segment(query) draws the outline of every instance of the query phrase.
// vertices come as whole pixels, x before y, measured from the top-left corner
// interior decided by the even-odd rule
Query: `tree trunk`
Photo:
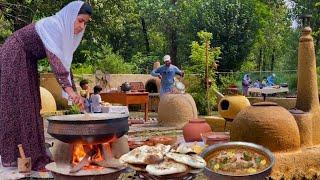
[[[262,64],[263,62],[262,55],[262,48],[260,48],[259,53],[259,59],[258,66],[260,74],[261,77]]]
[[[169,24],[170,34],[170,52],[172,64],[176,64],[174,65],[179,66],[177,59],[178,44],[177,43],[177,31],[175,25],[176,27],[177,22],[177,18],[175,14],[173,13],[171,13],[171,17],[173,21],[173,22],[170,26]],[[178,0],[172,0],[172,5],[174,10],[177,2],[177,1]]]
[[[176,64],[174,65],[178,66],[177,55],[177,46],[178,48],[177,41],[177,33],[175,29],[171,29],[171,33],[170,40],[171,38],[170,44],[171,42],[170,48],[171,46],[170,52],[172,63],[172,64]]]
[[[271,72],[273,72],[275,59],[275,49],[273,49],[271,63]]]
[[[142,29],[145,40],[145,44],[147,55],[151,54],[150,53],[150,46],[148,36],[147,30],[144,17],[141,17],[141,21]]]

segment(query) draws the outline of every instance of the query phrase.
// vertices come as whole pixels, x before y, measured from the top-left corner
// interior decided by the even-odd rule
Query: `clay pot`
[[[202,134],[202,138],[203,142],[207,145],[211,145],[219,143],[225,143],[230,141],[230,133],[228,132],[207,132],[209,133],[204,133]]]
[[[121,91],[126,92],[131,90],[131,86],[130,83],[126,82],[124,83],[119,87],[121,87]]]
[[[251,105],[249,101],[245,96],[237,95],[235,96],[226,96],[220,100],[218,107],[218,111],[221,116],[227,120],[232,121],[241,110]]]
[[[154,145],[158,144],[171,145],[175,144],[177,140],[177,137],[169,136],[158,136],[150,138],[150,140]]]
[[[194,119],[190,121],[186,124],[185,125],[183,128],[183,135],[186,142],[201,141],[202,141],[202,139],[201,134],[209,132],[212,132],[211,127],[207,124],[205,120],[201,119]]]

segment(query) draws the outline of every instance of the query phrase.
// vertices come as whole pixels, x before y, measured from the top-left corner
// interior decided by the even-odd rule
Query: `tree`
[[[210,44],[212,39],[212,33],[202,31],[198,33],[198,37],[200,38],[200,42],[194,41],[191,45],[191,56],[190,56],[192,64],[187,68],[186,72],[189,74],[196,74],[200,76],[195,79],[191,79],[195,77],[189,77],[193,82],[188,89],[188,91],[194,98],[197,105],[198,110],[200,114],[210,114],[212,110],[212,107],[215,102],[214,90],[217,88],[215,82],[215,74],[214,74],[216,67],[215,60],[220,56],[221,52],[219,47],[212,48]]]
[[[310,14],[312,15],[311,28],[313,29],[313,33],[312,34],[314,38],[316,55],[317,55],[317,59],[319,60],[320,56],[320,50],[319,52],[320,46],[320,13],[319,15],[320,9],[320,4],[319,0],[291,0],[290,2],[291,2],[293,7],[291,13],[292,19],[296,20],[298,23],[300,27],[301,25],[301,21],[299,21],[299,17],[304,14]]]
[[[256,2],[256,14],[259,18],[259,28],[254,44],[251,49],[250,53],[247,60],[252,60],[256,62],[258,66],[257,70],[261,70],[266,71],[266,70],[283,69],[283,68],[288,69],[288,66],[284,68],[284,62],[288,62],[288,55],[294,53],[292,50],[295,51],[297,47],[291,46],[294,44],[296,45],[292,36],[296,37],[295,30],[291,28],[291,21],[289,17],[289,11],[287,7],[284,2],[280,1],[262,1],[260,2]],[[290,57],[291,62],[289,64],[294,64],[295,58]]]
[[[202,4],[200,8],[198,9],[197,14],[192,22],[193,26],[191,27],[198,30],[203,29],[216,35],[216,37],[212,42],[214,46],[221,46],[222,56],[221,69],[230,70],[236,70],[240,68],[242,63],[246,58],[249,52],[248,49],[253,45],[257,32],[259,26],[258,22],[258,18],[255,14],[255,5],[254,1],[238,0],[209,0]]]

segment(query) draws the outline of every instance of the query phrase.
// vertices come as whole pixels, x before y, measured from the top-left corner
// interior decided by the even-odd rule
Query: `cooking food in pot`
[[[226,149],[215,152],[207,158],[208,166],[212,171],[222,174],[233,175],[231,176],[244,175],[248,175],[255,174],[261,172],[267,168],[270,163],[267,157],[255,151],[250,149],[240,148],[229,148],[231,149]]]

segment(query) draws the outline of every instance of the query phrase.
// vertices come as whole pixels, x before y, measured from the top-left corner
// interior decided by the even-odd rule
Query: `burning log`
[[[96,153],[95,149],[91,149],[88,153],[86,153],[85,157],[76,165],[70,170],[70,173],[75,173],[79,171],[85,166],[90,164],[91,162],[92,161],[88,158],[90,158],[96,154],[97,152]],[[87,146],[84,146],[84,149],[86,149],[85,147]]]
[[[92,164],[98,165],[98,166],[106,168],[120,169],[124,168],[124,165],[120,163],[121,162],[113,157],[109,143],[104,144],[94,145],[76,145],[74,148],[73,153],[74,151],[74,156],[72,162],[72,163],[76,165],[70,170],[70,173],[75,173],[79,171],[83,168],[89,166]],[[79,154],[85,156],[79,156]]]
[[[103,157],[104,160],[102,161],[92,161],[96,164],[103,167],[109,168],[113,168],[120,169],[124,167],[124,165],[120,163],[120,161],[116,159],[112,156],[111,148],[109,143],[105,144],[106,145],[101,144],[99,145],[99,149],[101,150]]]

